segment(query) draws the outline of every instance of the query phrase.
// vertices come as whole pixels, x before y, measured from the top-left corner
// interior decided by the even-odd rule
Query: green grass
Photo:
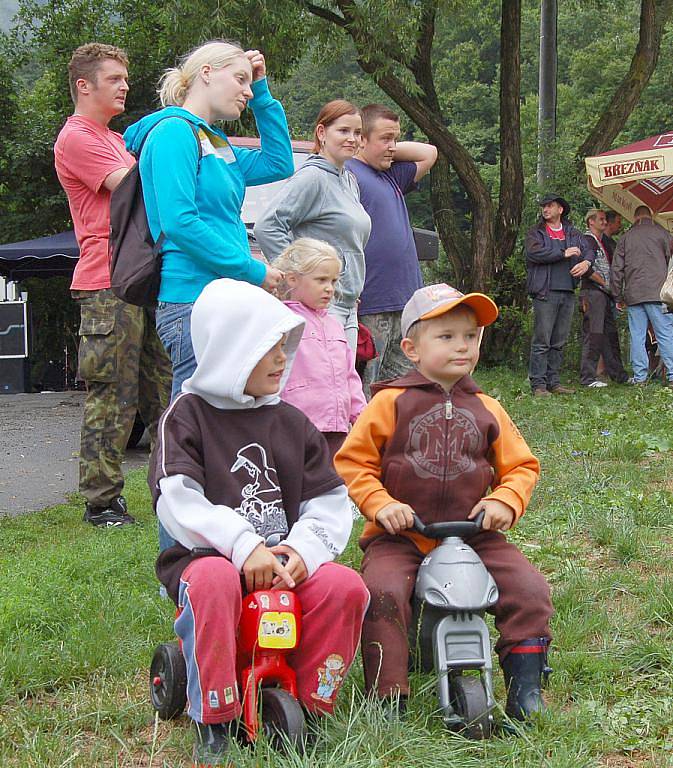
[[[502,401],[542,461],[542,478],[523,524],[510,535],[551,582],[556,610],[548,714],[518,736],[501,735],[477,744],[445,731],[437,714],[433,677],[414,674],[409,718],[401,726],[387,726],[376,706],[363,697],[360,663],[355,663],[335,716],[325,723],[315,746],[305,756],[277,754],[266,743],[237,751],[235,765],[331,768],[444,767],[581,768],[585,766],[657,768],[673,765],[673,652],[673,391],[654,385],[639,389],[613,386],[603,390],[583,390],[574,397],[531,399],[522,374],[499,369],[477,375],[484,389]],[[71,768],[97,766],[176,768],[190,765],[191,732],[186,718],[168,724],[155,721],[147,693],[148,666],[155,644],[172,638],[172,607],[159,598],[152,567],[156,551],[155,523],[142,470],[130,475],[126,495],[141,524],[127,530],[100,531],[82,524],[80,501],[0,523],[0,765],[7,768]],[[357,565],[359,555],[354,538],[343,559]],[[503,685],[497,673],[496,698],[503,703]]]

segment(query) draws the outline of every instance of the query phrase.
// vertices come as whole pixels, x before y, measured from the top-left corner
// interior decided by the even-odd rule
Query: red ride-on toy
[[[273,589],[255,591],[244,597],[238,635],[237,654],[237,678],[242,697],[242,721],[245,736],[249,742],[254,742],[259,733],[261,723],[264,733],[277,746],[281,746],[285,740],[301,749],[305,736],[305,720],[303,711],[297,699],[296,675],[286,661],[287,654],[298,646],[301,630],[301,608],[297,596],[290,590]],[[173,642],[159,645],[154,654],[150,669],[150,694],[153,706],[162,720],[169,720],[181,714],[186,704],[186,666],[180,644]]]

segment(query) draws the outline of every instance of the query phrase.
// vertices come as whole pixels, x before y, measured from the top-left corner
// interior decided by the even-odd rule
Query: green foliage
[[[68,94],[66,64],[74,47],[95,38],[125,46],[130,56],[131,87],[126,112],[112,126],[118,130],[156,106],[155,86],[163,69],[199,42],[222,35],[266,51],[275,92],[285,105],[294,137],[309,138],[318,108],[331,98],[346,97],[359,104],[378,100],[397,108],[360,69],[352,42],[340,27],[309,14],[304,2],[237,0],[224,4],[205,0],[172,0],[168,3],[116,0],[21,0],[18,24],[9,38],[0,39],[0,116],[4,125],[0,150],[0,242],[57,232],[70,225],[65,199],[54,174],[51,147],[60,126],[72,109]],[[570,200],[577,223],[592,202],[575,154],[628,68],[638,36],[640,0],[574,0],[559,4],[559,79],[558,136],[554,151],[554,177],[549,186]],[[432,49],[432,72],[444,123],[470,152],[495,201],[499,191],[499,67],[500,3],[496,0],[445,0],[437,5],[436,29]],[[413,55],[414,33],[424,4],[407,0],[367,0],[350,5],[357,29],[365,32],[380,69],[400,74]],[[522,233],[537,219],[537,75],[539,40],[539,1],[524,0],[522,11],[522,133],[525,191]],[[502,362],[510,349],[516,361],[525,358],[528,306],[524,288],[524,265],[520,243],[495,273],[494,292],[503,309],[502,319],[486,350],[490,360]],[[616,144],[628,142],[668,129],[670,84],[673,74],[673,30],[665,31],[658,68]],[[469,234],[472,219],[468,197],[456,178],[451,179],[451,196],[440,205],[455,211],[461,229]],[[415,225],[432,225],[427,181],[420,194],[409,196],[409,208]],[[426,268],[435,280],[453,280],[447,258]],[[401,128],[420,140],[424,138],[404,114]],[[235,126],[232,132],[250,132],[250,118]],[[415,93],[416,85],[404,74],[406,89]],[[316,3],[336,13],[336,4]]]

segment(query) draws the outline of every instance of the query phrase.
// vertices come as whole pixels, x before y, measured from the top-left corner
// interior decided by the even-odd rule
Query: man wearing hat
[[[358,418],[335,459],[335,467],[367,521],[359,544],[364,551],[361,573],[372,598],[361,636],[366,689],[381,698],[393,716],[401,715],[408,692],[408,632],[411,622],[411,599],[419,565],[436,543],[412,530],[414,512],[425,524],[473,519],[483,511],[482,532],[470,541],[497,583],[500,596],[493,610],[500,636],[496,646],[508,691],[506,714],[520,720],[544,709],[540,688],[550,638],[549,619],[552,613],[549,588],[543,576],[504,535],[523,515],[539,475],[539,463],[499,402],[483,393],[470,376],[478,361],[482,328],[494,322],[499,310],[490,298],[480,293],[463,294],[444,283],[418,289],[402,310],[402,350],[415,369],[398,379],[373,385],[374,397]]]
[[[560,372],[563,348],[568,339],[575,305],[575,290],[581,277],[592,267],[593,255],[579,231],[568,220],[570,207],[566,200],[557,195],[546,195],[540,200],[541,216],[536,225],[527,232],[525,243],[527,274],[527,291],[533,300],[534,325],[529,366],[529,378],[533,394],[537,396],[548,396],[552,394],[573,394],[574,390],[560,384]]]

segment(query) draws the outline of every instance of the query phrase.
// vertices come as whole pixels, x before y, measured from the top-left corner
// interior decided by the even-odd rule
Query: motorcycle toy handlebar
[[[482,525],[485,512],[482,509],[474,520],[435,523],[425,524],[414,514],[414,519],[413,528],[422,535],[432,539],[443,539],[449,537],[456,537],[466,540],[472,537],[482,531]]]

